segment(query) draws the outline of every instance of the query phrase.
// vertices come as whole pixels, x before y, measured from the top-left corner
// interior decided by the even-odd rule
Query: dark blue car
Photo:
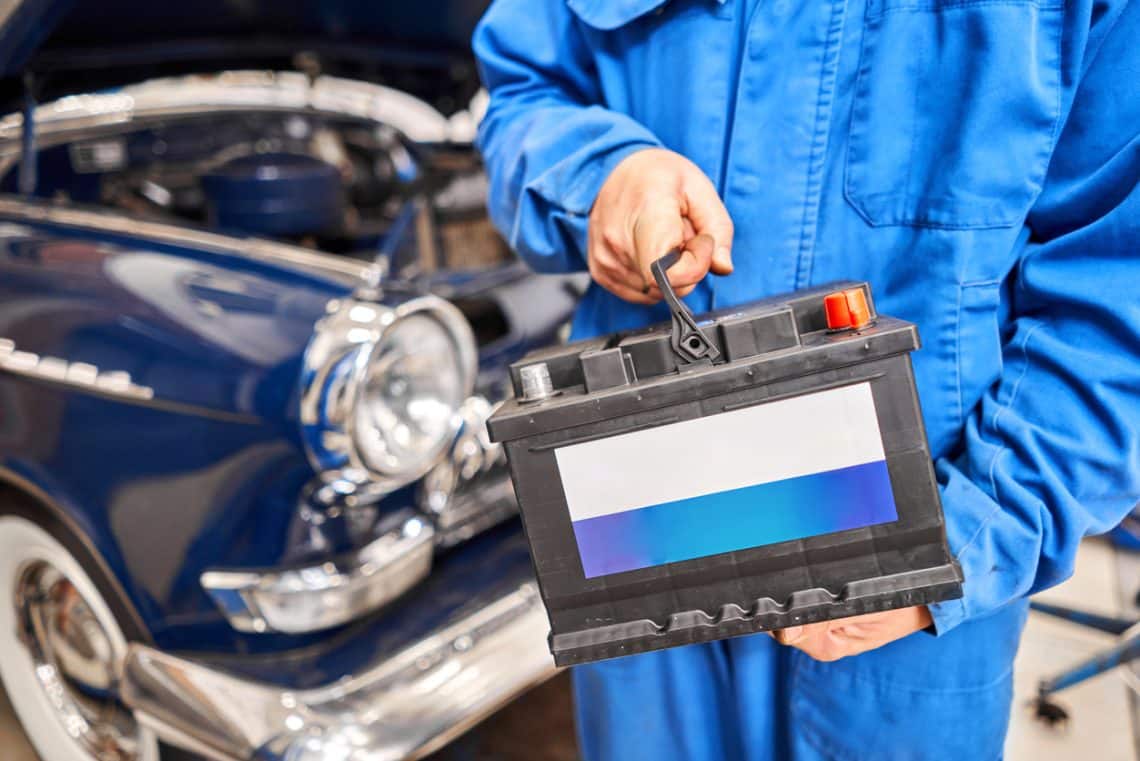
[[[506,365],[533,347],[556,340],[576,301],[580,281],[531,275],[512,261],[485,219],[483,177],[470,144],[481,101],[466,38],[484,3],[434,0],[412,3],[216,1],[161,3],[30,0],[0,7],[0,96],[10,115],[0,119],[0,676],[34,745],[46,761],[151,761],[175,747],[210,759],[376,761],[428,754],[555,671],[545,643],[546,628],[501,451],[486,438],[484,420],[509,390]]]

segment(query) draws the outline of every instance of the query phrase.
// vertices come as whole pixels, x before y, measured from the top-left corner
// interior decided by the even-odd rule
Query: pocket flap
[[[648,13],[666,5],[671,0],[567,0],[567,5],[574,14],[586,24],[596,29],[605,31],[616,29]]]

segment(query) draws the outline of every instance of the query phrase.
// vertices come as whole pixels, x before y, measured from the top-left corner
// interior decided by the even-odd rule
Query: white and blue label
[[[591,578],[898,520],[870,384],[861,383],[696,419],[558,448],[555,454],[585,576]]]

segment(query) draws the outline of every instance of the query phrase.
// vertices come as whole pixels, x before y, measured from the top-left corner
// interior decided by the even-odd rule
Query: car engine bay
[[[434,139],[445,119],[426,104],[400,92],[327,77],[319,81],[327,100],[330,93],[361,112],[361,99],[393,98],[404,131],[374,117],[314,105],[311,93],[302,105],[282,104],[282,93],[295,97],[305,84],[297,73],[233,72],[217,75],[156,80],[112,93],[72,96],[35,109],[34,196],[51,201],[113,210],[151,221],[194,226],[225,234],[261,237],[367,261],[386,253],[393,268],[404,274],[489,266],[511,259],[507,248],[485,218],[486,184],[478,156],[470,142]],[[13,114],[0,121],[0,192],[16,193],[22,184],[23,115]],[[410,222],[413,229],[392,240],[393,225]],[[162,108],[142,108],[160,92]],[[407,130],[424,132],[430,140],[409,138]]]

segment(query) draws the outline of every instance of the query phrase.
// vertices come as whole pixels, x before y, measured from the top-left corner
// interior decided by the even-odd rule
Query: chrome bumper
[[[226,616],[231,625],[239,631],[260,633],[267,632],[303,633],[332,628],[359,618],[384,606],[427,577],[431,570],[435,533],[431,524],[411,510],[404,509],[392,516],[390,528],[370,543],[356,551],[312,566],[271,571],[214,570],[203,573],[199,581]]]
[[[417,758],[434,751],[529,688],[557,673],[547,646],[548,621],[536,587],[531,581],[357,674],[319,688],[294,692],[236,677],[219,670],[140,645],[132,645],[124,666],[122,699],[161,740],[219,761],[388,761]]]

